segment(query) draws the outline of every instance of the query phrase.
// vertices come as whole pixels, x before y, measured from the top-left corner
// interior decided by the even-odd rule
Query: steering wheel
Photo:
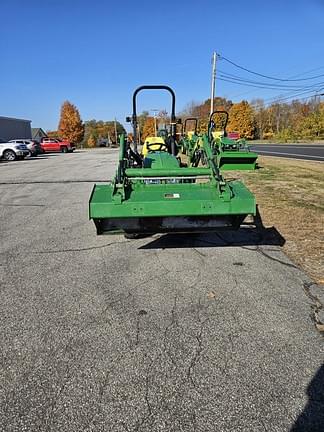
[[[168,151],[168,146],[164,143],[147,143],[146,146],[148,152],[165,151],[169,152]],[[152,148],[153,146],[155,147],[154,149]]]

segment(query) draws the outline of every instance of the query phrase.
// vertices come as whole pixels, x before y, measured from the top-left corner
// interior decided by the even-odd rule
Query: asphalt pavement
[[[298,159],[316,161],[324,162],[324,144],[256,144],[251,146],[251,149],[261,155]]]
[[[34,159],[0,164],[0,284],[1,290],[0,313],[1,321],[0,344],[0,431],[58,431],[62,432],[99,431],[191,432],[222,431],[300,431],[324,432],[324,348],[322,335],[314,328],[313,311],[323,299],[323,291],[287,258],[279,247],[285,242],[275,228],[246,227],[235,233],[192,235],[160,235],[131,241],[120,235],[98,237],[87,213],[88,201],[94,181],[103,181],[113,176],[117,151],[101,149],[95,151],[47,155]]]

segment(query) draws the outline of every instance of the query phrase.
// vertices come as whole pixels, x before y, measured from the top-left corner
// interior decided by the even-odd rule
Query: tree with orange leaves
[[[229,115],[229,120],[227,128],[228,131],[238,132],[242,138],[253,139],[255,134],[256,126],[254,117],[254,113],[252,108],[247,101],[241,101],[241,102],[233,104],[230,110]]]
[[[74,143],[77,143],[81,142],[84,136],[84,126],[82,121],[78,110],[75,105],[66,100],[62,105],[61,110],[59,126],[59,133],[60,137]]]
[[[155,122],[153,117],[147,117],[145,120],[141,137],[141,141],[144,142],[147,137],[150,136],[155,136]]]
[[[96,147],[96,141],[95,137],[91,134],[88,139],[87,142],[88,148],[89,146],[91,148]]]

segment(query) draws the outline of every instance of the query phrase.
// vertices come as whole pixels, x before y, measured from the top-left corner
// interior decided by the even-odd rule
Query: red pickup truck
[[[62,152],[66,153],[69,152],[73,152],[75,149],[75,145],[72,143],[68,141],[59,139],[60,138],[53,138],[43,137],[40,144],[44,152]]]

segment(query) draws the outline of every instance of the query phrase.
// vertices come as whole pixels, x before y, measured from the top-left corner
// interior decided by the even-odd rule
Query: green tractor
[[[190,157],[191,157],[194,151],[199,138],[197,133],[198,119],[194,117],[190,117],[185,119],[184,124],[182,130],[182,136],[180,141],[179,144],[181,148],[182,153]],[[192,128],[188,130],[188,127],[187,127],[189,123],[193,124],[193,128]]]
[[[98,234],[110,234],[124,232],[127,236],[158,233],[183,232],[187,233],[213,231],[224,229],[237,229],[247,215],[256,213],[255,197],[239,180],[224,180],[218,167],[207,134],[200,137],[199,154],[204,166],[185,165],[177,156],[175,102],[175,94],[169,86],[150,86],[146,85],[136,89],[133,95],[133,114],[130,120],[133,126],[133,143],[127,143],[122,135],[120,139],[119,159],[116,174],[111,184],[98,184],[94,186],[89,203],[89,216],[94,222]],[[165,142],[146,143],[147,154],[143,157],[138,150],[136,98],[139,92],[147,89],[167,90],[171,95],[171,134]]]
[[[210,116],[208,126],[208,133],[209,141],[212,147],[217,160],[217,165],[221,171],[234,170],[252,170],[256,169],[258,156],[256,152],[251,151],[245,139],[234,140],[227,137],[226,127],[228,122],[228,111],[222,111],[216,110]],[[216,127],[213,119],[215,114],[219,114],[225,117],[223,124],[223,130],[219,131],[215,130]]]

